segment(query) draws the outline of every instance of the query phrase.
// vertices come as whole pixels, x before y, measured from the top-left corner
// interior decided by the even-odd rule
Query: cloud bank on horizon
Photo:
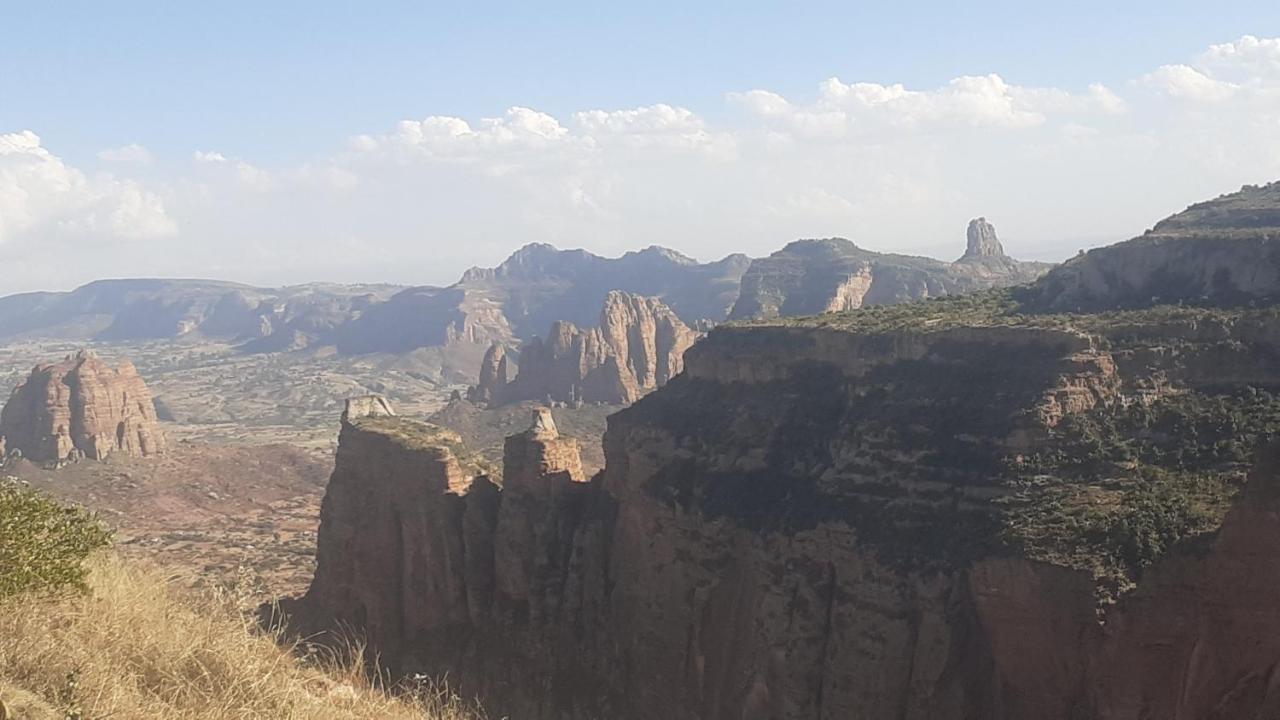
[[[1156,67],[1116,88],[1095,84],[1079,91],[1012,84],[996,74],[958,77],[932,90],[829,78],[811,98],[787,98],[766,89],[728,92],[708,116],[666,104],[616,110],[584,110],[562,118],[518,105],[493,118],[425,117],[354,137],[302,165],[269,168],[204,147],[165,167],[142,142],[99,151],[96,167],[73,167],[42,143],[36,127],[0,131],[0,293],[70,287],[101,276],[202,276],[273,285],[311,280],[447,283],[469,264],[492,264],[528,241],[611,254],[659,243],[707,260],[737,251],[762,256],[794,238],[841,235],[874,250],[958,256],[967,219],[982,214],[995,220],[1010,252],[1023,258],[1062,259],[1079,247],[1123,240],[1189,203],[1251,183],[1280,179],[1280,38],[1245,37],[1209,48],[1187,62]]]

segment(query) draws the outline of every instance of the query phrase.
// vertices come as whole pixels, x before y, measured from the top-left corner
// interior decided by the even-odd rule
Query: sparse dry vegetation
[[[106,555],[92,559],[86,592],[16,596],[0,601],[0,696],[16,718],[69,720],[142,719],[175,720],[410,720],[472,720],[478,716],[461,701],[433,689],[403,688],[402,692],[388,693],[367,679],[359,647],[343,658],[330,653],[296,653],[256,630],[255,621],[238,602],[235,592],[190,595],[156,570]]]

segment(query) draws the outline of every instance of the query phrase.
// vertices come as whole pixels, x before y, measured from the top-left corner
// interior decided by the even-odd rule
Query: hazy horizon
[[[870,250],[954,259],[963,252],[965,223],[975,216],[991,219],[1011,256],[1058,261],[1083,248],[1124,240],[1191,203],[1280,176],[1280,8],[1247,2],[1213,8],[1147,3],[1047,9],[997,3],[960,9],[734,6],[732,11],[664,4],[606,15],[584,4],[540,9],[495,4],[484,17],[458,9],[409,7],[350,10],[327,4],[228,4],[218,10],[98,6],[12,9],[0,31],[0,287],[0,293],[68,289],[102,277],[196,277],[268,286],[320,282],[448,285],[470,266],[494,266],[525,243],[544,242],[610,256],[658,244],[707,262],[737,252],[763,257],[797,238],[842,236]]]

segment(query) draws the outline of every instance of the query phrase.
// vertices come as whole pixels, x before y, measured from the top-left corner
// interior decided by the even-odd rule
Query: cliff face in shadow
[[[687,354],[685,373],[611,418],[605,440],[606,469],[590,480],[580,477],[574,444],[548,428],[545,419],[507,441],[502,489],[450,438],[381,418],[345,424],[322,520],[318,576],[294,616],[306,631],[344,623],[360,627],[396,671],[443,675],[486,700],[492,712],[523,718],[880,719],[1264,718],[1276,704],[1280,573],[1271,552],[1280,536],[1280,479],[1270,455],[1246,476],[1256,449],[1280,427],[1279,377],[1280,317],[1274,309],[1221,312],[1169,309],[1087,318],[979,314],[979,301],[960,299],[810,321],[717,329]]]

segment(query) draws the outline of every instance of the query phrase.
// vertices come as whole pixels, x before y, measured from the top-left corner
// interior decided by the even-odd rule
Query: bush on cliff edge
[[[0,598],[31,591],[54,591],[65,588],[83,589],[86,575],[85,561],[91,553],[106,546],[110,540],[110,533],[93,514],[81,508],[65,506],[9,478],[0,478]]]

